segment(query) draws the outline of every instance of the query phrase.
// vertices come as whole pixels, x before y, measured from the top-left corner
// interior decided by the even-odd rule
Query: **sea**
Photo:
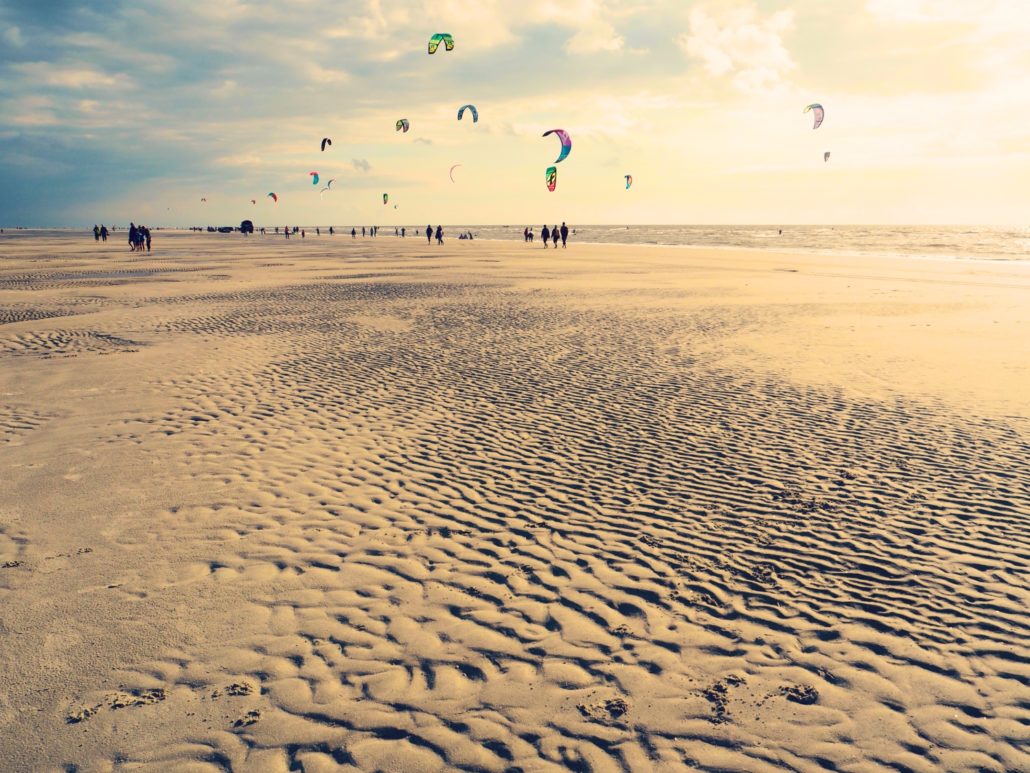
[[[652,245],[801,252],[855,256],[901,257],[1003,261],[1030,261],[1030,226],[1021,228],[985,226],[916,226],[712,225],[570,225],[576,232],[569,238],[581,243]],[[512,240],[521,240],[524,226],[444,226],[448,236],[469,230],[478,238]],[[542,225],[537,225],[531,228],[539,241]],[[393,231],[393,227],[380,229],[380,234]]]
[[[570,224],[571,240],[576,243],[621,244],[801,252],[836,255],[995,261],[1030,261],[1030,227],[974,226],[818,225],[588,225]],[[475,238],[521,242],[524,225],[444,225],[446,238],[453,239],[463,232],[472,232]],[[14,230],[7,228],[4,233],[8,238],[44,234],[82,233],[92,237],[91,229],[36,229]],[[407,226],[409,237],[424,232],[425,225]],[[380,237],[393,237],[394,226],[380,226]],[[348,233],[353,224],[335,224],[338,234]],[[539,241],[541,224],[531,227]],[[314,233],[316,225],[305,225],[308,235]],[[320,225],[324,236],[329,225]],[[227,239],[239,234],[222,234]]]

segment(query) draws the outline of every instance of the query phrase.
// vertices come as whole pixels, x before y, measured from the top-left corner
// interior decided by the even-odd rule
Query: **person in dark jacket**
[[[560,231],[561,238],[562,244],[562,248],[566,248],[567,244],[568,234],[569,236],[569,230],[565,222],[563,222]]]
[[[431,244],[432,240],[433,230],[431,225],[427,225],[426,233],[427,239],[427,244]]]
[[[546,249],[549,245],[550,233],[549,229],[545,224],[542,229],[541,233],[543,245]]]
[[[442,246],[443,242],[443,235],[442,226],[438,224],[436,231],[436,236],[437,244]]]

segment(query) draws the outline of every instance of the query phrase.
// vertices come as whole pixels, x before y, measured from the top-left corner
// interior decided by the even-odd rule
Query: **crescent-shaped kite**
[[[313,171],[308,174],[312,177],[312,184],[317,185],[319,181],[319,172]]]
[[[561,129],[554,129],[546,132],[541,136],[545,137],[554,133],[561,142],[561,150],[559,155],[554,164],[562,162],[570,153],[572,145],[571,138],[565,130]]]
[[[252,205],[256,205],[256,200],[251,199],[253,200],[251,200]]]
[[[813,103],[805,107],[803,112],[806,113],[810,111],[814,112],[814,121],[813,130],[818,129],[821,125],[825,117],[825,111],[821,104]]]
[[[273,192],[270,192],[266,195],[274,200],[273,201],[277,203],[278,199],[278,198],[277,194]]]
[[[456,182],[454,179],[453,175],[453,171],[457,168],[461,166],[461,164],[455,164],[450,168],[449,175],[452,182],[452,183]]]
[[[410,124],[407,118],[402,118],[397,121],[395,131],[402,131],[407,133],[410,127]]]
[[[472,114],[474,123],[478,123],[478,111],[475,106],[470,104],[466,104],[458,110],[457,118],[459,121],[462,120],[464,112],[467,110],[470,110]]]
[[[831,152],[826,151],[828,152],[824,152],[824,163],[829,161],[831,154]]]
[[[547,167],[546,174],[546,179],[547,187],[550,192],[554,192],[556,188],[557,170],[555,166]]]
[[[430,39],[428,45],[428,52],[430,55],[435,54],[441,42],[444,43],[446,51],[451,52],[454,47],[454,41],[452,36],[448,33],[436,33]]]
[[[385,193],[382,195],[383,199],[383,204],[385,205],[388,203],[389,197],[388,193]]]
[[[628,191],[631,187],[633,183],[633,179],[632,175],[631,175],[626,174],[625,177],[626,184],[626,188]]]
[[[322,139],[321,148],[322,152],[324,152],[327,146],[332,146],[332,140],[327,137]]]

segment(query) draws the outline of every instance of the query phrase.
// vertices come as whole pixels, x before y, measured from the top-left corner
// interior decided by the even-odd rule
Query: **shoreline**
[[[919,261],[1030,265],[1030,247],[1025,258],[1001,255],[995,257],[954,253],[942,254],[938,253],[817,247],[790,245],[784,247],[727,244],[679,244],[648,241],[634,242],[575,240],[570,239],[570,244],[605,247],[610,246],[671,248],[690,250],[740,251],[762,253],[779,253],[834,258],[860,258],[902,260],[911,259]],[[157,233],[203,236],[210,235],[206,231],[194,232],[188,227],[159,226],[152,229]],[[78,229],[54,228],[23,228],[12,233],[37,234],[53,233],[62,234],[79,233]],[[506,239],[495,236],[476,236],[475,241],[488,241],[503,244],[518,245],[517,238]],[[460,225],[455,227],[463,230],[479,228],[498,228],[498,226],[474,226]],[[383,227],[384,232],[378,238],[403,238],[388,233],[387,227]],[[329,238],[350,236],[342,231]],[[1023,227],[1012,227],[1012,232],[1028,230]],[[320,226],[305,226],[296,227],[310,230]],[[263,236],[276,237],[282,234],[268,233]],[[237,233],[218,236],[239,237]],[[312,238],[319,239],[329,235],[316,236],[312,234]],[[418,240],[418,235],[405,237]],[[1026,237],[1030,245],[1030,230]],[[87,234],[89,229],[83,229],[82,233]],[[449,240],[457,237],[444,236]],[[873,226],[887,228],[892,226]]]

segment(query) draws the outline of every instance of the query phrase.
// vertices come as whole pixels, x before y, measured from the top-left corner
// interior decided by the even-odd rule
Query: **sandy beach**
[[[568,251],[481,240],[429,246],[421,239],[282,238],[155,232],[154,254],[130,254],[121,233],[97,246],[90,235],[0,236],[0,769],[62,771],[790,771],[1030,771],[1030,263],[858,258],[739,251],[573,244]]]

